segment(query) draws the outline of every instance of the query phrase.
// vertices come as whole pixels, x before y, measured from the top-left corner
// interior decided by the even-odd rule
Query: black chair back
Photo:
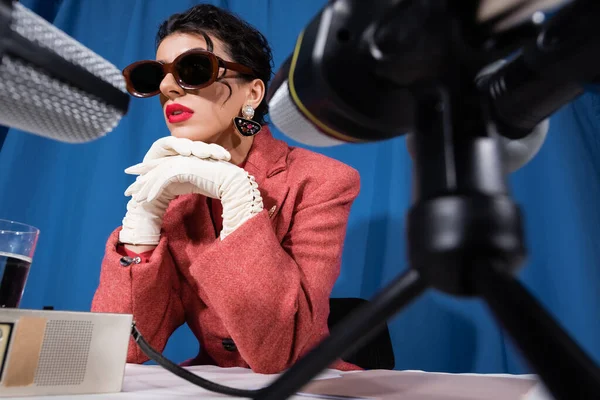
[[[364,369],[394,369],[395,361],[391,339],[388,327],[386,323],[379,332],[370,340],[351,354],[344,357],[344,361],[354,364]],[[367,300],[356,298],[330,298],[330,312],[328,320],[328,325],[330,330],[358,307],[366,303]]]

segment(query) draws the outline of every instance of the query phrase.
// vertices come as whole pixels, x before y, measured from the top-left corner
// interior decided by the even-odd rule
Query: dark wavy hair
[[[205,40],[209,51],[213,51],[213,43],[209,35],[223,42],[226,46],[226,50],[232,61],[248,66],[254,71],[255,76],[241,74],[239,78],[249,81],[258,78],[264,81],[266,88],[271,78],[273,65],[272,52],[267,40],[264,35],[255,28],[232,13],[228,11],[209,4],[199,4],[182,13],[174,14],[161,24],[156,35],[156,48],[168,36],[175,33],[184,33],[201,35]],[[265,116],[268,112],[267,102],[264,98],[255,111],[254,120],[261,124],[265,124]],[[219,81],[229,88],[231,97],[231,87],[226,81]]]

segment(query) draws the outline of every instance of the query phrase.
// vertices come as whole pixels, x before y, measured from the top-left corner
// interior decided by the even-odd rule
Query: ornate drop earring
[[[262,128],[260,124],[252,120],[255,113],[254,109],[251,105],[247,105],[242,108],[242,117],[234,117],[233,121],[234,125],[237,130],[242,136],[249,137],[256,135]]]

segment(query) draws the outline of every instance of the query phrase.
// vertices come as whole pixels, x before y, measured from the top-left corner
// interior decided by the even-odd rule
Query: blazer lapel
[[[264,209],[268,211],[270,220],[275,221],[277,216],[290,189],[287,180],[287,158],[289,150],[287,144],[280,140],[273,138],[268,126],[265,126],[260,133],[256,135],[245,165],[245,169],[255,178],[258,184],[263,200]]]

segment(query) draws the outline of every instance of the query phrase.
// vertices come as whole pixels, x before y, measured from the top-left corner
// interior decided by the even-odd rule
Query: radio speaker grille
[[[91,321],[51,320],[46,325],[45,334],[34,382],[38,386],[54,386],[79,385],[84,381],[94,325]]]

